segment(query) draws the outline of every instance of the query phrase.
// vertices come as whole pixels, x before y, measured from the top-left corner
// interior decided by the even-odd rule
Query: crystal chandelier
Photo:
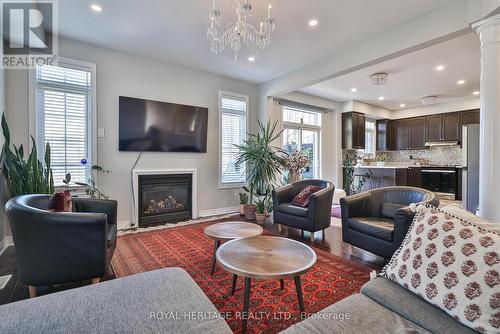
[[[252,14],[252,5],[246,0],[242,3],[237,0],[236,17],[235,21],[223,26],[221,19],[221,11],[216,9],[215,0],[213,0],[213,7],[209,17],[209,27],[207,31],[207,37],[210,42],[210,51],[215,54],[221,54],[226,47],[230,47],[234,52],[234,59],[236,62],[242,43],[248,48],[250,56],[248,60],[253,59],[266,47],[271,43],[271,35],[275,28],[275,22],[271,15],[271,4],[268,8],[268,16],[260,25],[259,30],[247,22]]]

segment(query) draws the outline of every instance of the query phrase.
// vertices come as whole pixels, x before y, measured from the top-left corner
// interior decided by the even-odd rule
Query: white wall
[[[370,116],[374,119],[389,119],[392,117],[392,113],[390,110],[369,104],[354,100],[342,103],[342,112],[356,111],[357,112],[363,113]]]
[[[209,107],[207,154],[177,153],[144,153],[137,168],[198,168],[198,207],[200,211],[238,206],[238,189],[218,190],[218,89],[249,95],[249,108],[250,130],[255,129],[257,116],[257,86],[252,84],[191,69],[70,40],[61,38],[59,42],[60,56],[97,63],[97,96],[98,128],[105,128],[106,136],[98,139],[98,164],[112,172],[99,180],[101,190],[119,203],[118,220],[123,222],[131,219],[131,209],[132,203],[130,170],[139,153],[118,151],[118,99],[119,95]],[[28,71],[10,70],[7,74],[7,106],[10,111],[8,119],[13,133],[15,143],[27,143],[29,135]]]
[[[411,117],[444,113],[449,112],[459,111],[473,109],[480,109],[480,98],[471,98],[458,101],[443,103],[412,108],[398,110],[392,111],[390,119],[395,119]]]

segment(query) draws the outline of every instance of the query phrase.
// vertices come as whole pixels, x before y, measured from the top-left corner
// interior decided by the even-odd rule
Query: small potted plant
[[[376,156],[376,165],[379,166],[384,166],[387,160],[387,155],[385,154],[381,154]]]
[[[245,192],[241,192],[239,193],[240,209],[240,215],[243,216],[245,215],[245,209],[244,211],[245,205],[249,204],[248,203],[248,194]]]
[[[256,201],[256,208],[255,219],[258,224],[262,224],[265,222],[266,218],[266,198],[262,198]]]
[[[256,218],[255,214],[257,209],[256,205],[251,203],[252,202],[247,202],[247,203],[243,205],[243,212],[246,220],[255,220]],[[243,187],[242,187],[249,195],[250,193],[250,201],[253,197],[254,199],[254,195],[250,190],[250,189],[245,186]]]

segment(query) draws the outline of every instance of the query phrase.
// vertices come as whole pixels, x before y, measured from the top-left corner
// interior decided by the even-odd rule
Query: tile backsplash
[[[458,166],[462,165],[462,149],[458,146],[438,146],[436,147],[430,147],[429,149],[421,150],[410,150],[392,151],[376,152],[386,154],[389,162],[398,162],[411,163],[410,156],[414,159],[422,158],[429,160],[432,165],[447,165]],[[356,150],[343,150],[343,159],[345,159],[347,154],[352,155]],[[361,155],[363,153],[359,151]]]
[[[440,165],[454,165],[458,166],[462,165],[462,149],[458,146],[438,146],[436,147],[431,147],[425,150],[409,150],[393,151],[383,152],[387,155],[388,161],[395,162],[411,162],[410,157],[417,158],[421,158],[429,160],[431,164]]]

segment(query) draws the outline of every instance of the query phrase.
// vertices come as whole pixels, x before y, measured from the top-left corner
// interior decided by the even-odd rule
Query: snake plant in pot
[[[32,144],[32,149],[26,160],[23,145],[16,147],[13,143],[11,149],[11,144],[10,131],[4,115],[3,114],[1,124],[5,141],[2,149],[0,161],[1,170],[7,183],[11,197],[26,194],[51,194],[55,192],[53,174],[51,167],[51,150],[48,142],[45,148],[44,163],[38,160],[38,153],[35,141],[31,136]]]
[[[256,209],[255,200],[265,196],[269,189],[275,185],[284,165],[284,159],[287,155],[285,151],[279,147],[273,144],[280,136],[283,130],[278,131],[277,126],[277,121],[273,123],[269,122],[264,126],[259,120],[257,134],[248,134],[248,138],[244,141],[242,145],[236,145],[239,151],[236,162],[237,165],[246,165],[247,179],[248,186],[243,188],[249,193],[249,202],[244,208],[245,214],[245,218],[249,220],[254,220]]]

